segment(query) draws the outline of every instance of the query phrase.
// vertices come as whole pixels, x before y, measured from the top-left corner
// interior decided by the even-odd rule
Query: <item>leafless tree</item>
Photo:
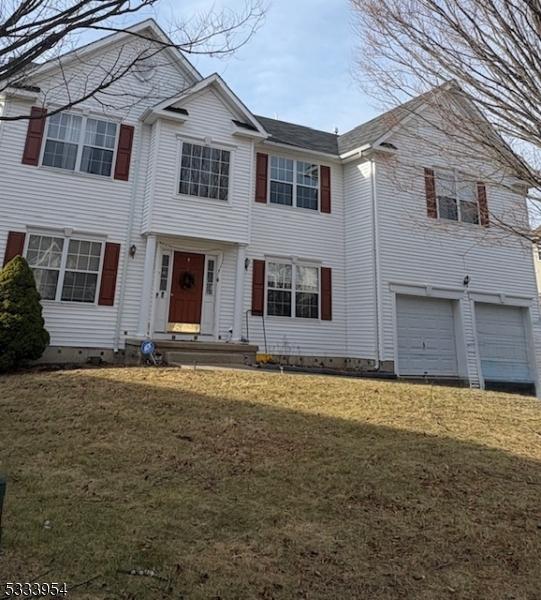
[[[167,37],[158,40],[143,33],[131,32],[126,24],[136,12],[147,16],[149,11],[159,4],[159,0],[0,0],[0,94],[8,88],[24,88],[30,85],[40,65],[48,61],[57,65],[62,73],[61,81],[56,83],[56,97],[63,97],[61,102],[49,114],[67,109],[92,97],[107,105],[107,95],[116,95],[115,106],[119,105],[119,92],[113,84],[120,81],[129,73],[151,63],[156,66],[165,50],[173,48],[187,54],[204,54],[214,56],[228,56],[246,44],[261,24],[265,11],[263,0],[247,0],[242,10],[225,9],[218,11],[213,9],[195,14],[185,20],[178,20],[167,27]],[[137,44],[120,44],[116,49],[115,59],[111,64],[87,63],[84,78],[73,77],[64,70],[64,61],[79,44],[82,36],[94,32],[112,35],[126,30]],[[0,116],[0,120],[29,119],[27,114]],[[125,103],[133,102],[126,93]]]
[[[359,63],[362,85],[380,99],[395,104],[424,93],[423,99],[432,105],[443,118],[437,121],[455,141],[459,141],[464,162],[486,158],[494,165],[493,179],[503,184],[504,174],[513,173],[530,191],[530,209],[534,211],[534,218],[540,218],[541,170],[541,2],[537,0],[351,0],[361,42]],[[518,225],[501,216],[493,218],[500,227],[531,238],[528,224]],[[467,108],[453,100],[453,96],[465,99]],[[414,101],[405,107],[415,111],[419,105]],[[464,153],[464,148],[471,148],[472,154]]]

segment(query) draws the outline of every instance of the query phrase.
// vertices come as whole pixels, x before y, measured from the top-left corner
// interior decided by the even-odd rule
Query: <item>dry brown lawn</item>
[[[0,581],[67,581],[70,599],[188,599],[413,599],[530,600],[541,598],[541,405],[533,398],[381,381],[264,373],[121,368],[16,374],[0,378],[0,470],[8,475]],[[132,570],[153,571],[154,577],[129,574]]]

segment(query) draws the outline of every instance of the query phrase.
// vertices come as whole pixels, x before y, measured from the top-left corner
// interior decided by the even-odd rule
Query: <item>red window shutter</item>
[[[321,320],[332,320],[332,269],[328,267],[321,267]]]
[[[18,232],[10,231],[8,234],[7,243],[4,258],[3,267],[11,260],[15,257],[23,255],[25,239],[25,232]]]
[[[267,193],[268,171],[268,154],[257,153],[256,160],[256,202],[263,203],[267,203]]]
[[[320,166],[321,190],[321,213],[331,213],[331,171],[330,167],[326,166]]]
[[[425,186],[426,194],[427,216],[431,218],[437,218],[437,206],[436,189],[435,174],[433,169],[425,168]]]
[[[129,174],[133,141],[134,133],[134,126],[122,124],[120,127],[114,175],[115,179],[123,180],[127,181],[129,178]]]
[[[104,256],[99,295],[98,304],[103,305],[112,306],[114,303],[117,275],[120,252],[120,244],[112,243],[106,243]]]
[[[260,316],[264,314],[265,279],[265,260],[253,260],[252,296],[252,310],[251,308],[252,315]]]
[[[46,119],[47,109],[40,107],[31,107],[31,117],[28,122],[28,126],[26,140],[22,159],[22,163],[27,165],[38,166]]]
[[[477,192],[479,208],[480,221],[480,225],[487,227],[489,226],[489,215],[487,198],[486,185],[482,182],[477,182]]]

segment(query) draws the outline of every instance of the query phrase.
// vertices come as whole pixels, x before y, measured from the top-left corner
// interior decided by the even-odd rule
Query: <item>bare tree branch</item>
[[[132,31],[122,25],[125,19],[156,5],[160,0],[3,0],[0,4],[0,94],[10,88],[23,88],[32,84],[32,77],[39,74],[39,66],[46,62],[59,67],[67,102],[63,102],[53,112],[58,112],[72,107],[93,97],[110,92],[110,87],[145,62],[155,61],[164,50],[173,49],[188,54],[203,54],[221,57],[230,55],[248,42],[262,23],[265,13],[264,0],[247,0],[242,10],[224,9],[220,11],[212,10],[195,14],[186,20],[172,23],[167,32],[169,39],[156,39],[144,32]],[[99,63],[85,62],[74,53],[81,66],[81,77],[87,76],[86,84],[80,89],[67,77],[65,64],[75,56],[67,50],[74,50],[80,34],[93,31],[105,32],[110,35],[123,32],[129,33],[129,39],[137,42],[127,51],[128,41],[116,49],[117,57],[113,67],[104,72]],[[0,115],[0,121],[27,119],[29,115]],[[89,65],[94,70],[91,77],[89,71]]]
[[[505,187],[513,176],[530,190],[530,208],[541,217],[541,6],[540,0],[350,0],[361,41],[361,49],[359,62],[361,83],[365,89],[387,104],[396,104],[451,81],[451,95],[438,93],[425,95],[425,100],[441,118],[433,119],[431,123],[460,145],[461,160],[465,164],[485,161],[494,165],[492,177],[494,183]],[[512,231],[522,237],[533,238],[529,225],[494,215],[492,221],[503,231]],[[456,100],[460,96],[474,108],[466,111],[453,101],[453,93]],[[442,148],[442,153],[449,152],[449,148]]]

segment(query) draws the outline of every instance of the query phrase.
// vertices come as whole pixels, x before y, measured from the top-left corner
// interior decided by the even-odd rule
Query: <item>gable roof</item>
[[[440,86],[410,100],[341,135],[337,135],[332,133],[265,117],[257,116],[257,118],[271,135],[269,141],[305,149],[337,155],[341,155],[361,147],[373,145],[386,135],[406,118],[421,108],[428,98],[438,92],[444,86]]]
[[[215,73],[185,89],[177,95],[168,98],[158,103],[144,112],[143,119],[145,120],[149,118],[155,117],[164,111],[170,111],[178,113],[182,113],[187,116],[188,110],[174,106],[180,103],[184,103],[206,90],[212,88],[218,93],[231,110],[238,118],[233,118],[232,122],[239,130],[251,135],[266,138],[268,137],[267,131],[258,120],[218,74]]]
[[[60,62],[64,66],[75,60],[80,59],[94,52],[111,46],[128,37],[139,37],[145,39],[156,39],[164,44],[164,52],[169,52],[175,63],[195,81],[201,80],[202,76],[181,51],[174,47],[174,43],[154,19],[149,18],[124,29],[120,31],[116,31],[98,39],[53,58],[40,64],[35,64],[33,69],[29,71],[28,76],[41,75],[58,67]]]
[[[337,155],[338,153],[338,137],[336,134],[323,131],[304,126],[257,115],[256,118],[270,135],[268,141],[272,142],[297,147],[295,148],[305,149]]]
[[[432,91],[416,97],[372,119],[339,136],[338,146],[340,154],[344,154],[362,146],[375,144],[381,138],[402,122],[406,117],[412,114],[424,104],[428,94],[435,93]]]

